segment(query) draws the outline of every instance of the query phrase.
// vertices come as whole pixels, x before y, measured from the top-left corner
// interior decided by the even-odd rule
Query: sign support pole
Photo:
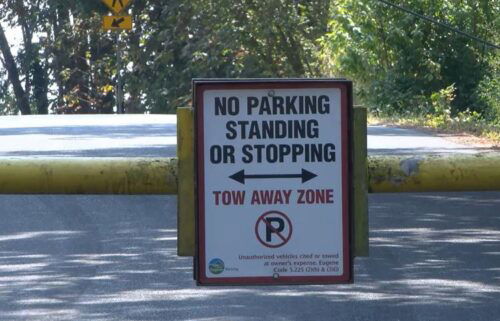
[[[120,46],[120,33],[115,33],[116,57],[117,80],[115,89],[116,99],[117,114],[121,114],[125,113],[123,106],[124,97],[123,88],[122,65],[122,52]]]
[[[114,40],[116,48],[116,69],[117,75],[115,88],[116,108],[116,114],[125,114],[124,101],[122,66],[122,50],[120,38],[120,32],[124,30],[131,30],[133,24],[131,15],[124,15],[123,13],[130,4],[132,0],[101,0],[115,15],[108,15],[103,17],[102,24],[104,30],[116,31]]]
[[[363,107],[355,107],[353,110],[353,193],[354,191],[353,200],[354,228],[354,243],[353,254],[357,257],[365,257],[369,256],[369,235],[368,212],[368,202],[367,195],[368,191],[367,180],[367,109]]]
[[[196,198],[195,191],[195,169],[194,146],[195,142],[194,133],[194,112],[192,108],[187,107],[177,108],[177,137],[178,141],[177,145],[178,167],[178,218],[177,222],[178,226],[178,241],[177,246],[178,256],[195,256],[195,209]]]

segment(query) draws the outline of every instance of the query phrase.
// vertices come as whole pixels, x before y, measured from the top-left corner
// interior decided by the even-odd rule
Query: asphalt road
[[[355,260],[355,283],[351,285],[198,288],[192,280],[192,259],[176,257],[176,196],[0,196],[0,320],[237,320],[483,320],[498,320],[500,296],[500,192],[471,193],[370,194],[370,257]],[[127,116],[0,117],[0,156],[175,156],[175,118],[168,116]],[[474,148],[458,145],[417,131],[372,126],[369,130],[369,153],[439,153],[476,152]]]

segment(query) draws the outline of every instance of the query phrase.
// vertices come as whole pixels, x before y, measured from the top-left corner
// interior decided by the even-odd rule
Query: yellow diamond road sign
[[[104,16],[103,19],[103,29],[106,30],[131,30],[132,28],[132,17],[130,16]]]
[[[124,10],[131,2],[131,0],[100,0],[103,2],[116,14],[118,14]]]

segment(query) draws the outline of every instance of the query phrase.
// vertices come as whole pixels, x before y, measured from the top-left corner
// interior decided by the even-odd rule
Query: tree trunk
[[[55,105],[54,109],[58,114],[64,110],[64,97],[68,92],[65,87],[62,75],[62,72],[69,63],[67,61],[67,54],[62,50],[58,44],[65,44],[68,42],[63,31],[62,25],[69,24],[69,16],[67,10],[60,5],[56,5],[56,9],[49,14],[48,18],[51,31],[48,35],[49,39],[51,39],[52,45],[47,47],[51,51],[47,54],[51,54],[53,58],[49,66],[53,71],[53,75],[57,88],[57,102]]]
[[[48,108],[49,104],[48,97],[48,88],[49,84],[47,72],[46,67],[42,65],[40,54],[41,53],[37,53],[37,57],[33,61],[32,65],[33,83],[33,94],[36,102],[36,106],[38,114],[48,114]]]
[[[24,74],[25,82],[24,89],[26,97],[31,97],[32,89],[32,77],[31,73],[32,65],[34,59],[33,46],[33,29],[30,25],[29,19],[25,5],[23,0],[16,0],[14,11],[17,13],[19,23],[22,31],[24,48],[24,56],[20,65],[20,72]]]
[[[0,25],[0,49],[3,55],[5,67],[8,72],[8,77],[13,87],[17,105],[22,114],[25,115],[31,114],[30,106],[28,98],[22,86],[20,81],[18,68],[13,57],[7,40],[2,26]]]

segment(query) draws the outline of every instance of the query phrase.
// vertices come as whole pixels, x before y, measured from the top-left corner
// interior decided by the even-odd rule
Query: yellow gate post
[[[353,237],[354,243],[353,252],[356,257],[369,256],[369,236],[368,213],[368,206],[367,167],[367,112],[366,108],[356,106],[353,110],[353,144],[352,148],[353,156],[353,216]]]
[[[179,256],[195,256],[195,215],[196,211],[195,180],[195,174],[196,172],[194,154],[194,146],[195,142],[194,135],[194,116],[192,108],[177,108],[177,145],[178,167],[178,209],[177,213],[178,219],[177,228],[178,242],[177,251]]]

